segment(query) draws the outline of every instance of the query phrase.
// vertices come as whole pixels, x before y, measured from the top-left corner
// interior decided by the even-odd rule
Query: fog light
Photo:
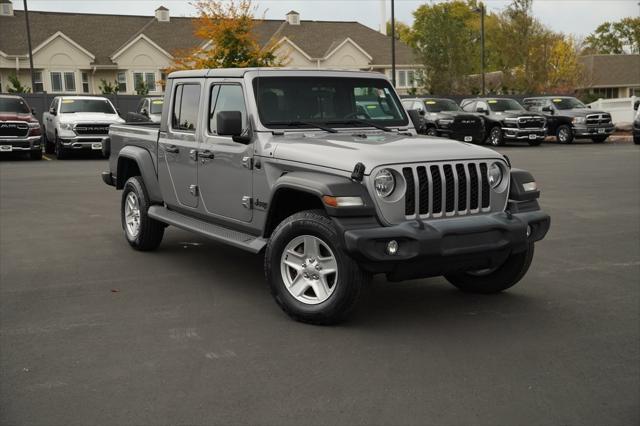
[[[528,225],[526,229],[526,237],[530,237],[532,231],[531,226]]]
[[[386,249],[386,253],[389,255],[394,255],[397,253],[399,246],[399,245],[396,240],[392,240],[388,242]]]

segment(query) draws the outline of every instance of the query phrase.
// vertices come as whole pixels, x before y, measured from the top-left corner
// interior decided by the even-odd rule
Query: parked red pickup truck
[[[42,136],[40,123],[34,116],[34,112],[28,105],[24,99],[19,96],[9,95],[0,95],[0,154],[12,152],[20,152],[29,153],[32,159],[39,160],[42,158],[42,149],[41,140]]]

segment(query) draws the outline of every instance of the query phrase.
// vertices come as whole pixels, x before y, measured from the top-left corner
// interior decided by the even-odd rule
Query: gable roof
[[[174,55],[180,51],[201,45],[202,41],[194,36],[193,17],[172,17],[170,22],[158,22],[155,17],[143,16],[29,11],[32,42],[34,46],[38,46],[59,32],[77,43],[94,56],[93,65],[109,66],[114,64],[111,58],[129,44],[143,35],[167,53]],[[289,25],[286,20],[256,20],[254,31],[258,41],[261,45],[280,40],[285,37],[313,58],[322,58],[334,48],[349,39],[367,53],[371,58],[372,65],[388,65],[391,61],[391,38],[357,22],[325,21],[312,21],[302,20],[300,25]],[[26,38],[24,34],[24,11],[17,10],[14,17],[0,17],[0,26],[3,30],[0,39],[0,51],[10,55],[26,55],[28,50]],[[411,49],[400,41],[396,41],[396,64],[401,65],[417,64]]]
[[[589,55],[581,57],[580,60],[585,66],[587,87],[591,87],[596,88],[600,87],[633,86],[640,86],[640,54],[616,54],[612,55]]]

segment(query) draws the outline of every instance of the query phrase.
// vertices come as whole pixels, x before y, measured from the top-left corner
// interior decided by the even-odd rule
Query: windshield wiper
[[[316,122],[308,121],[284,121],[282,122],[270,122],[265,124],[272,125],[281,125],[294,126],[296,127],[304,125],[314,127],[326,131],[330,133],[337,133],[337,130],[331,127],[320,124]]]
[[[350,120],[338,121],[330,121],[326,123],[331,124],[356,124],[370,126],[386,132],[391,132],[392,130],[385,126],[376,123],[369,120],[361,119],[348,119]]]

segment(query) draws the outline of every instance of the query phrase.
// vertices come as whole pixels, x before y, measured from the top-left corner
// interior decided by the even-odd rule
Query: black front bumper
[[[425,222],[412,221],[389,227],[379,226],[367,228],[360,224],[354,226],[344,221],[338,224],[343,231],[344,243],[347,252],[366,270],[373,273],[386,273],[390,280],[401,280],[441,275],[455,271],[486,268],[499,265],[511,254],[525,250],[529,244],[544,238],[550,226],[550,216],[539,210],[512,213],[501,213],[436,220]],[[400,247],[395,255],[386,254],[386,247],[390,240],[395,240]]]

